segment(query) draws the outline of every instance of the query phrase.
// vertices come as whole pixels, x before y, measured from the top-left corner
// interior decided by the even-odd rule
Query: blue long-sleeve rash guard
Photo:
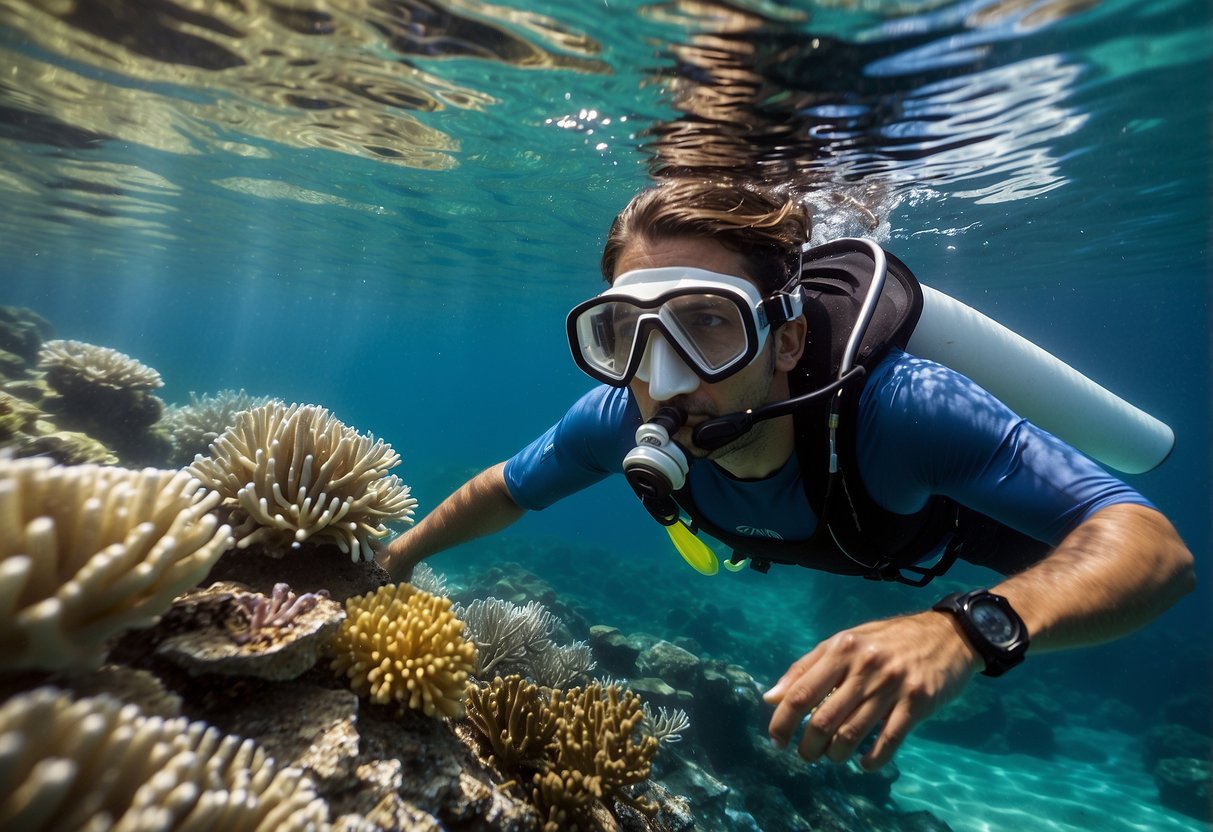
[[[970,379],[940,364],[895,350],[875,367],[865,383],[858,408],[857,456],[860,475],[875,503],[890,511],[908,515],[921,509],[933,494],[943,495],[1052,546],[1096,511],[1117,503],[1152,505],[1138,493],[1066,443],[1020,417]],[[623,457],[632,447],[642,415],[627,389],[603,385],[588,392],[554,426],[505,463],[505,480],[512,497],[522,508],[539,509],[621,470]],[[689,472],[698,508],[716,525],[746,535],[797,541],[810,538],[818,522],[804,495],[796,454],[778,472],[760,480],[738,480],[712,462],[694,461]]]

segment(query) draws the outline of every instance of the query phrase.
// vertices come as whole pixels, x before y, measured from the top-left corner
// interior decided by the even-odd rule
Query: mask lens
[[[685,347],[706,371],[714,372],[743,356],[748,348],[748,335],[741,311],[735,299],[709,293],[700,293],[671,298],[662,308],[662,318],[670,328],[675,329]]]
[[[697,374],[710,381],[739,369],[761,346],[763,332],[758,327],[755,313],[745,298],[707,288],[679,287],[649,299],[635,299],[620,295],[606,296],[578,307],[569,318],[569,332],[578,364],[596,379],[618,386],[627,384],[642,358],[650,334],[655,330],[663,333]]]
[[[585,310],[577,317],[576,324],[579,345],[585,361],[607,377],[623,381],[634,345],[637,324],[641,311],[628,302],[603,302]]]

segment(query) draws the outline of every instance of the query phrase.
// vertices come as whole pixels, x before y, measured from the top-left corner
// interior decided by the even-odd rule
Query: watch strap
[[[932,609],[950,614],[957,623],[966,639],[985,662],[985,669],[981,671],[983,675],[994,677],[1001,676],[1024,660],[1029,641],[1026,626],[1005,597],[981,589],[963,593],[953,593],[944,597],[934,604]],[[975,600],[994,604],[1012,621],[1016,634],[1009,644],[996,644],[981,632],[973,618],[971,610]]]

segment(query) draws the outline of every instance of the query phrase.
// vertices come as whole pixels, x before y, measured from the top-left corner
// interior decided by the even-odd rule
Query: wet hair
[[[601,272],[608,283],[613,282],[617,263],[622,252],[634,239],[641,238],[651,241],[682,237],[711,239],[742,256],[748,268],[747,276],[767,295],[785,285],[800,262],[800,246],[810,238],[811,217],[804,203],[773,187],[747,182],[693,178],[669,178],[638,194],[616,217],[610,228],[601,260]]]

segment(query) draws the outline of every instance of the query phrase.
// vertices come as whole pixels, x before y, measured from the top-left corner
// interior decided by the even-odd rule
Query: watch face
[[[1012,641],[1017,632],[1012,620],[1002,609],[992,602],[979,600],[974,602],[970,608],[970,612],[972,620],[981,634],[991,642],[997,644],[1006,644]]]

